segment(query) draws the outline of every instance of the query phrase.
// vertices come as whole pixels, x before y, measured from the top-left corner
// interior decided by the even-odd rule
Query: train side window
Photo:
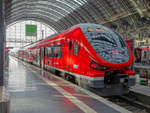
[[[46,47],[45,50],[45,54],[48,59],[48,47]]]
[[[58,54],[57,47],[53,47],[54,53],[53,51],[54,56],[53,57],[57,58],[58,56]]]
[[[62,46],[63,45],[58,45],[60,46],[56,46],[54,51],[56,51],[54,53],[56,58],[62,58],[63,51]]]
[[[49,47],[48,54],[49,57],[53,57],[54,52],[53,51],[54,48],[53,47]]]
[[[79,55],[80,47],[75,41],[74,43],[74,51],[73,52],[75,56],[78,56]]]
[[[59,58],[62,58],[63,56],[63,45],[60,45],[59,48]]]
[[[53,57],[54,52],[53,54],[53,52],[54,48],[52,47],[50,47],[49,52],[49,57]]]
[[[69,50],[72,50],[72,42],[70,40],[69,45]]]
[[[52,49],[54,48],[50,47],[46,47],[46,49],[45,53],[47,58],[53,57],[53,50]]]
[[[47,56],[47,48],[45,46],[45,54],[44,52],[46,58]]]
[[[59,46],[52,46],[46,47],[46,57],[49,58],[62,58],[63,52],[63,50],[62,45],[57,45]]]

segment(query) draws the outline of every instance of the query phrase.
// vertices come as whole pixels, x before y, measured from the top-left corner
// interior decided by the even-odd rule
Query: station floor
[[[9,76],[8,87],[10,94],[10,113],[132,113],[125,109],[108,101],[103,98],[92,93],[73,84],[63,79],[41,69],[18,60],[12,57],[10,57],[9,72]]]

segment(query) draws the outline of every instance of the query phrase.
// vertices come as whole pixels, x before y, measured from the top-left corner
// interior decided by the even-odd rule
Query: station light
[[[96,32],[102,33],[106,32],[102,29],[96,29]]]
[[[92,28],[88,28],[88,32],[94,32],[94,29]]]

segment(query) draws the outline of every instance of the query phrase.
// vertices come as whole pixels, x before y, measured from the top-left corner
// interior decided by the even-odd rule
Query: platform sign
[[[37,25],[33,25],[27,24],[26,25],[25,31],[26,29],[25,33],[26,31],[26,36],[37,36]]]

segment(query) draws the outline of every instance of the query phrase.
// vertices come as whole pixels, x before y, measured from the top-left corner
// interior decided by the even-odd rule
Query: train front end
[[[113,31],[108,28],[101,25],[89,24],[85,24],[87,25],[82,26],[82,31],[83,31],[86,38],[92,47],[93,49],[93,51],[91,51],[93,56],[91,56],[92,58],[91,63],[90,65],[94,72],[100,73],[100,76],[95,75],[95,82],[94,80],[92,81],[91,82],[89,86],[93,87],[94,88],[100,88],[102,93],[104,96],[111,95],[120,95],[128,93],[129,86],[130,87],[135,85],[135,71],[134,73],[131,69],[131,67],[134,61],[132,52],[131,51],[127,44],[124,41],[119,34]],[[103,72],[103,76],[102,74]]]

